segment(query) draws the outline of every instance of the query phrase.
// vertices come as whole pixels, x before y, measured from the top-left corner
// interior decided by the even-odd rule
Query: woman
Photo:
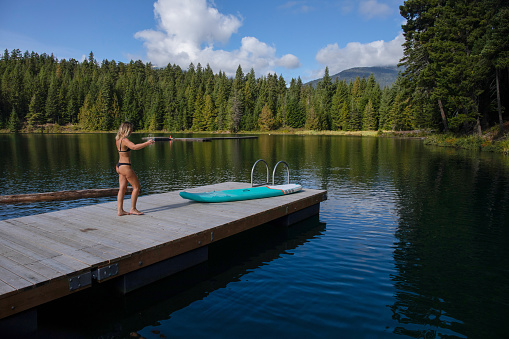
[[[128,122],[123,122],[120,127],[115,138],[116,140],[116,146],[119,153],[119,160],[116,166],[116,170],[119,175],[119,190],[117,198],[118,204],[118,215],[120,216],[132,214],[135,215],[142,215],[145,213],[138,211],[136,207],[137,199],[139,195],[141,186],[136,174],[131,167],[130,156],[130,150],[138,150],[156,142],[152,139],[150,139],[146,142],[139,144],[135,144],[128,139],[133,130],[133,125]],[[128,183],[130,183],[133,189],[131,195],[131,206],[130,213],[123,210],[123,202]]]

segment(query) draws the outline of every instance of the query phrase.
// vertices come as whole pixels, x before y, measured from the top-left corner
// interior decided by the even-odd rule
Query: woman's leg
[[[118,207],[118,215],[121,216],[125,215],[129,215],[129,213],[124,211],[123,206],[124,197],[127,189],[127,186],[128,182],[126,176],[119,173],[119,189],[117,197]]]
[[[144,213],[137,210],[136,206],[138,197],[141,190],[141,186],[136,174],[130,166],[120,166],[120,173],[124,174],[126,179],[131,185],[133,189],[131,196],[131,205],[130,214],[143,215]],[[126,185],[127,187],[127,182]]]

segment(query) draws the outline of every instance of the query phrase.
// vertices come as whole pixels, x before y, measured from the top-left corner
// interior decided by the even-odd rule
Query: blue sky
[[[245,74],[253,68],[258,78],[272,72],[282,75],[288,80],[299,77],[305,82],[321,77],[327,65],[331,75],[352,67],[396,64],[402,56],[403,37],[401,27],[403,20],[398,11],[404,0],[320,0],[306,1],[270,0],[242,1],[236,0],[88,0],[84,1],[54,0],[29,0],[7,1],[1,0],[0,5],[0,51],[16,49],[52,54],[61,59],[75,59],[81,61],[92,51],[99,63],[104,59],[125,62],[140,60],[159,66],[176,63],[186,70],[191,62],[205,66],[209,64],[215,73],[222,71],[233,76],[240,63]]]

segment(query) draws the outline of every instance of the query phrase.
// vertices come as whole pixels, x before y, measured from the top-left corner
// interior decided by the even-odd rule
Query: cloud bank
[[[240,49],[229,51],[214,48],[216,43],[226,44],[234,33],[242,26],[242,16],[224,15],[205,0],[158,0],[154,5],[154,13],[158,23],[158,30],[146,30],[135,33],[135,37],[144,41],[144,45],[147,51],[147,57],[154,65],[165,66],[169,63],[176,64],[185,69],[192,63],[196,64],[201,63],[204,67],[207,63],[216,72],[222,71],[230,76],[234,76],[238,66],[241,65],[245,73],[253,68],[257,74],[262,75],[274,72],[274,67],[283,67],[289,69],[300,67],[300,61],[296,56],[289,54],[280,57],[276,57],[276,49],[270,46],[254,37],[242,37]]]
[[[380,40],[364,44],[357,42],[348,43],[344,48],[340,48],[337,43],[327,45],[326,47],[318,51],[316,55],[316,59],[323,67],[328,66],[331,75],[353,67],[383,66],[388,65],[396,65],[403,56],[403,51],[404,35],[401,33],[391,41],[387,42]],[[318,77],[323,75],[323,69],[313,75]]]

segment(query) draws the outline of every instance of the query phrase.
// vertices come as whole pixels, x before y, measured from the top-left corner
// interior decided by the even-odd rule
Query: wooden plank
[[[161,244],[161,235],[159,231],[161,227],[156,224],[153,218],[146,216],[132,216],[114,217],[117,218],[122,218],[123,221],[100,226],[93,226],[93,228],[97,228],[103,230],[104,232],[117,233],[118,239],[123,242],[125,238],[132,242],[135,241],[141,244],[136,246],[136,248],[154,246]],[[95,221],[95,217],[91,219],[95,222],[104,222],[104,219]],[[120,248],[125,249],[125,246]]]
[[[44,220],[49,217],[43,215],[38,217],[39,224],[27,224],[26,228],[29,228],[31,233],[51,240],[53,243],[56,251],[58,251],[57,247],[58,248],[64,248],[76,250],[81,251],[87,248],[87,253],[89,253],[96,256],[96,257],[108,260],[109,255],[104,255],[103,251],[97,251],[97,253],[90,252],[92,247],[90,243],[86,241],[72,237],[66,237],[61,234],[64,232],[59,232],[56,230],[53,232],[45,230],[43,227],[38,227],[43,225],[48,221]],[[26,217],[24,221],[27,221]]]
[[[32,219],[24,218],[23,221],[48,233],[55,234],[55,238],[60,241],[78,248],[83,244],[88,244],[98,242],[111,247],[111,252],[116,253],[123,248],[120,246],[114,246],[117,244],[112,243],[108,243],[107,239],[94,238],[93,231],[98,226],[100,215],[99,217],[89,216],[91,215],[81,218],[76,210],[73,214],[74,215],[73,220],[69,221],[63,218],[59,218],[55,215],[49,215],[33,216]],[[152,242],[145,242],[137,245],[141,247],[154,243]],[[79,244],[75,244],[77,240]],[[104,219],[101,220],[104,224]]]
[[[6,284],[12,287],[12,290],[15,290],[25,288],[33,285],[33,283],[27,280],[16,274],[5,268],[0,266],[0,279]]]
[[[127,237],[121,237],[117,234],[108,234],[110,232],[100,231],[106,227],[99,224],[100,220],[104,223],[105,219],[98,216],[81,216],[78,211],[73,212],[73,220],[67,221],[56,216],[41,216],[36,219],[34,223],[49,232],[57,234],[65,238],[79,240],[80,242],[101,244],[110,248],[111,249],[107,252],[116,253],[123,250],[125,255],[130,252],[123,249],[127,246],[120,241],[123,239],[127,239]],[[131,246],[142,247],[152,243],[153,242],[142,242],[138,240],[136,244],[132,241],[127,245]],[[52,223],[60,223],[60,227],[43,227]]]
[[[16,262],[8,258],[4,257],[0,257],[0,266],[9,271],[14,272],[20,277],[34,284],[40,283],[48,280],[48,278],[34,271],[30,268],[23,265],[20,265]]]
[[[43,281],[51,279],[62,276],[65,273],[56,269],[45,264],[38,260],[34,260],[34,259],[27,256],[22,253],[15,251],[11,251],[13,252],[7,254],[2,258],[7,259],[24,267],[32,271],[45,278]],[[0,266],[1,264],[1,259],[0,260]]]
[[[229,211],[222,211],[222,213],[212,214],[203,213],[201,210],[187,203],[179,207],[178,211],[172,210],[157,210],[157,205],[153,205],[145,201],[144,206],[154,206],[154,208],[157,212],[157,218],[160,220],[168,220],[175,221],[193,228],[207,228],[215,225],[219,225],[233,221],[236,218],[228,215]],[[150,207],[146,213],[156,213],[151,211]]]
[[[15,289],[11,286],[4,282],[5,281],[0,280],[0,295],[3,294],[5,294],[14,291]],[[2,274],[1,268],[0,270],[0,274]]]
[[[145,235],[137,228],[130,225],[128,226],[124,223],[120,223],[115,220],[109,220],[111,223],[101,225],[99,224],[100,220],[76,213],[75,217],[78,222],[85,222],[89,221],[88,227],[80,228],[80,232],[87,232],[88,234],[95,233],[99,233],[96,231],[102,231],[107,239],[116,239],[118,243],[116,247],[120,249],[133,248],[143,248],[148,246],[152,246],[157,243],[155,239]]]
[[[78,270],[88,267],[82,263],[71,258],[66,257],[59,253],[52,250],[41,247],[35,244],[29,243],[21,239],[14,238],[11,234],[0,233],[0,247],[3,251],[14,250],[24,253],[38,261],[45,262],[45,264],[55,268],[66,274]]]
[[[72,247],[67,244],[61,243],[52,239],[52,234],[42,232],[34,227],[28,227],[27,225],[20,222],[16,219],[10,219],[8,220],[4,220],[0,225],[0,233],[5,232],[6,224],[8,228],[8,233],[13,234],[19,237],[25,237],[26,242],[39,245],[39,246],[53,250],[59,253],[70,257],[89,265],[99,264],[106,262],[103,258],[80,251],[80,248],[76,248]],[[79,247],[85,247],[84,245]]]

